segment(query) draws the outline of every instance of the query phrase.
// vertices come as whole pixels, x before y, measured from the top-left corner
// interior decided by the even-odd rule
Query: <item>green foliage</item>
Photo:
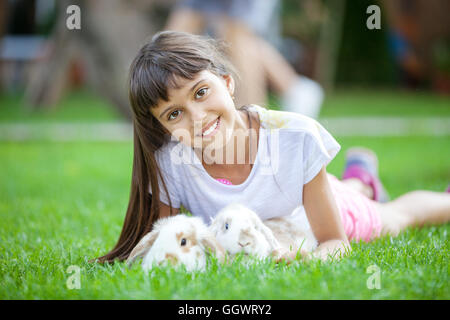
[[[389,52],[388,41],[388,35],[389,27],[386,15],[386,11],[381,8],[381,29],[369,30],[366,26],[366,21],[369,16],[366,12],[368,6],[375,3],[369,0],[359,0],[357,1],[346,1],[345,14],[342,29],[342,39],[340,45],[340,49],[337,66],[336,81],[338,84],[379,85],[392,85],[396,83],[397,77],[394,61]]]
[[[380,3],[369,0],[360,0],[356,1],[345,1],[343,19],[338,51],[336,77],[335,81],[339,85],[366,85],[391,86],[398,83],[398,76],[394,60],[390,53],[388,39],[389,26],[386,11]],[[282,6],[281,19],[284,36],[288,36],[297,39],[304,47],[317,49],[323,26],[327,19],[335,19],[334,2],[342,0],[305,1],[285,0]],[[381,29],[369,30],[366,25],[366,21],[370,15],[366,13],[367,8],[374,4],[381,6]]]

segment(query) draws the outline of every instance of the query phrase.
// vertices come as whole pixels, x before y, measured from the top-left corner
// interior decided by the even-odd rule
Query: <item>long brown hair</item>
[[[131,65],[128,82],[129,88],[129,98],[133,114],[133,127],[134,155],[132,173],[130,198],[121,234],[118,241],[113,249],[105,255],[96,259],[100,263],[125,260],[142,237],[152,229],[152,225],[159,218],[159,190],[158,176],[168,197],[172,215],[172,207],[165,183],[155,158],[155,152],[170,140],[170,135],[167,131],[151,113],[150,109],[155,107],[160,100],[168,101],[168,88],[178,88],[175,78],[193,79],[199,71],[208,70],[219,76],[230,74],[237,78],[236,72],[229,61],[225,57],[225,45],[210,38],[182,32],[164,31],[157,34],[141,48]]]

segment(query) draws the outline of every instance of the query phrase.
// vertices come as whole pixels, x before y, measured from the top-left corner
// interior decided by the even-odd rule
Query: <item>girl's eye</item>
[[[178,115],[180,111],[178,110],[177,110],[173,111],[173,112],[169,114],[168,120],[172,120],[176,118]],[[171,116],[175,115],[175,117],[173,117]]]
[[[181,244],[180,242],[181,246],[185,246],[186,244],[186,240],[187,239],[183,238],[181,240]]]
[[[208,90],[208,88],[204,87],[206,88],[202,88],[196,92],[198,93],[195,94],[195,96],[197,99],[201,98],[206,95],[206,94]]]

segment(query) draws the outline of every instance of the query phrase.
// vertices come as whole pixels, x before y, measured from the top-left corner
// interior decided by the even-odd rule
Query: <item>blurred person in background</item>
[[[254,0],[179,0],[169,15],[165,30],[183,31],[198,34],[207,33],[211,36],[224,39],[229,45],[229,56],[235,66],[239,71],[241,90],[236,93],[237,105],[243,105],[253,103],[267,105],[267,89],[269,85],[275,92],[280,99],[282,110],[294,112],[317,118],[319,114],[324,95],[322,87],[315,81],[297,73],[280,52],[266,40],[271,34],[276,33],[278,28],[277,15],[279,11],[279,0],[266,0],[262,1]]]

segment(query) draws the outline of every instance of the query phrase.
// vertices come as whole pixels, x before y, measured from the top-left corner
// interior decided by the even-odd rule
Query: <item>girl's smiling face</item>
[[[215,148],[224,147],[236,129],[245,129],[246,125],[236,109],[232,98],[234,91],[234,81],[231,75],[218,76],[207,70],[199,72],[193,79],[177,78],[178,88],[168,88],[169,101],[160,100],[156,107],[152,108],[151,112],[171,135],[188,146],[198,148],[203,148],[214,142]]]

